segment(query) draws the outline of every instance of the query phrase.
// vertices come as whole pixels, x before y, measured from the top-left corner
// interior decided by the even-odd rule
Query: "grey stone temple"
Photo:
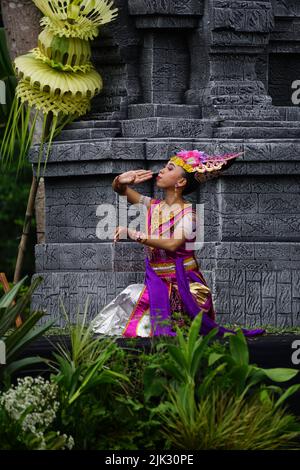
[[[45,174],[46,234],[45,243],[36,245],[36,275],[44,278],[33,296],[32,308],[47,310],[47,318],[55,317],[59,325],[63,320],[61,301],[72,319],[78,312],[83,313],[87,298],[89,302],[88,314],[91,319],[127,285],[144,280],[144,247],[128,240],[113,245],[112,240],[100,240],[95,233],[99,218],[96,208],[102,204],[113,204],[118,208],[119,201],[111,186],[114,177],[124,171],[142,168],[157,170],[179,149],[199,149],[213,154],[239,150],[245,152],[225,174],[202,185],[192,199],[195,203],[204,204],[204,247],[196,252],[199,266],[212,290],[218,322],[222,324],[300,326],[300,109],[297,100],[297,83],[300,79],[300,0],[114,0],[120,12],[117,20],[102,28],[99,36],[93,44],[94,64],[104,80],[104,90],[93,100],[90,114],[69,126],[54,143]],[[152,182],[136,189],[148,195],[158,194]],[[38,151],[34,146],[30,157],[35,172]]]

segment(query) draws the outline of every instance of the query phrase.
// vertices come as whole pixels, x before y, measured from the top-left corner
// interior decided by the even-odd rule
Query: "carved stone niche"
[[[180,116],[191,119],[200,119],[200,106],[185,106],[185,93],[189,86],[190,74],[190,62],[189,39],[191,32],[198,27],[204,8],[205,0],[128,0],[129,13],[134,18],[136,27],[143,36],[143,42],[140,54],[140,79],[143,97],[141,102],[128,108],[129,119],[145,118],[157,120],[156,125],[160,126],[159,117],[175,117],[178,110],[180,104]],[[124,130],[126,136],[131,135]]]
[[[277,112],[272,108],[272,101],[265,88],[264,83],[257,78],[256,65],[258,58],[264,51],[268,44],[270,33],[274,27],[274,18],[271,4],[269,0],[260,1],[238,0],[207,0],[207,6],[199,29],[195,32],[191,49],[193,53],[192,60],[195,65],[192,70],[191,83],[191,88],[187,94],[187,103],[196,102],[197,94],[197,82],[199,87],[198,96],[202,105],[202,117],[211,117],[215,115],[224,118],[248,118],[249,114],[255,119],[260,117],[263,111],[265,119],[271,119],[277,116]],[[202,55],[198,54],[201,49]],[[202,77],[201,82],[198,76]],[[204,73],[200,72],[204,69]]]
[[[293,83],[299,80],[300,74],[300,0],[272,0],[275,19],[275,27],[270,36],[270,41],[267,50],[268,70],[268,90],[275,106],[280,106],[291,107],[294,105],[293,100]]]

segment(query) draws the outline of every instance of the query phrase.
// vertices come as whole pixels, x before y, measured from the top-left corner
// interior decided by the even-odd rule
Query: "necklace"
[[[185,208],[181,207],[175,211],[174,211],[170,208],[173,206],[169,206],[169,208],[164,213],[164,210],[166,206],[167,205],[165,201],[161,201],[153,210],[151,218],[151,232],[152,234],[156,232],[160,226],[168,222],[181,212]]]

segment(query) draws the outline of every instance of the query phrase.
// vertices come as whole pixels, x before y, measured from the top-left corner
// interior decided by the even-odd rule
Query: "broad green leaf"
[[[223,364],[221,364],[216,368],[212,370],[205,376],[203,381],[199,387],[198,390],[199,397],[203,397],[207,396],[208,391],[211,386],[213,387],[213,382],[215,378],[219,373],[224,372],[226,365],[224,362]]]
[[[277,408],[283,404],[290,396],[294,394],[299,390],[300,390],[300,384],[295,384],[297,385],[293,385],[286,390],[277,401],[275,404],[275,408]]]
[[[177,346],[168,344],[167,346],[168,350],[169,353],[178,366],[184,369],[185,371],[187,368],[187,363],[186,359],[181,351]]]
[[[208,360],[208,365],[211,366],[220,359],[223,358],[224,358],[224,354],[216,353],[214,352],[210,354]]]
[[[237,335],[232,335],[230,339],[230,351],[231,355],[237,364],[244,365],[248,365],[249,363],[249,355],[248,346],[245,338],[241,330],[237,330],[239,331],[235,334]]]
[[[208,334],[198,340],[193,356],[191,359],[190,372],[191,376],[194,378],[197,372],[200,365],[201,360],[209,345],[210,340],[214,337],[215,337],[218,331],[216,327],[215,329],[211,330]]]
[[[9,292],[6,293],[0,300],[0,308],[6,308],[10,306],[18,293],[21,287],[24,283],[28,276],[25,276],[25,277],[12,287]]]
[[[270,397],[269,393],[267,389],[264,389],[260,391],[259,396],[262,403],[267,403],[271,406],[272,405],[272,401]]]
[[[185,377],[182,371],[183,370],[179,368],[172,363],[167,363],[169,364],[163,364],[162,366],[163,370],[164,370],[167,372],[174,378],[179,382],[180,382],[185,379],[183,378]]]
[[[192,323],[190,327],[188,336],[187,340],[188,344],[188,351],[189,357],[190,359],[192,355],[196,344],[197,339],[199,338],[200,330],[202,322],[203,314],[202,309],[197,316],[195,318]]]
[[[36,357],[28,357],[18,360],[12,362],[8,365],[5,368],[5,374],[7,375],[11,375],[17,371],[23,368],[36,364],[44,362],[44,359],[38,356],[34,356]]]
[[[32,328],[36,323],[44,314],[39,312],[34,312],[33,318],[29,318],[5,340],[6,345],[7,349],[7,359],[11,359],[22,350],[25,346],[44,334],[45,332],[53,326],[55,320],[50,321],[44,325],[38,327]]]
[[[299,372],[299,370],[288,368],[275,368],[271,369],[261,369],[261,370],[267,377],[273,381],[278,382],[285,382],[290,380],[296,376]]]
[[[228,374],[233,381],[235,385],[236,390],[240,393],[242,392],[246,385],[246,380],[248,376],[249,372],[249,367],[246,365],[238,365],[234,367],[228,372]]]

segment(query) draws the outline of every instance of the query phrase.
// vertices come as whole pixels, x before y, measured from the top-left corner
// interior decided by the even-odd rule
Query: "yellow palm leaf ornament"
[[[108,0],[33,0],[34,4],[40,9],[44,16],[41,20],[41,24],[44,28],[38,39],[38,47],[26,54],[16,58],[14,62],[16,74],[19,80],[15,97],[0,150],[2,164],[7,165],[12,159],[15,153],[15,142],[18,141],[20,146],[18,168],[22,166],[32,142],[34,131],[39,113],[43,114],[43,126],[38,165],[37,177],[40,173],[40,163],[45,141],[48,140],[44,169],[46,165],[53,139],[65,125],[90,111],[91,99],[102,90],[103,84],[101,77],[91,63],[91,50],[90,41],[97,37],[101,25],[113,21],[117,16],[118,9],[113,7],[113,2]],[[31,121],[30,131],[27,130]]]

